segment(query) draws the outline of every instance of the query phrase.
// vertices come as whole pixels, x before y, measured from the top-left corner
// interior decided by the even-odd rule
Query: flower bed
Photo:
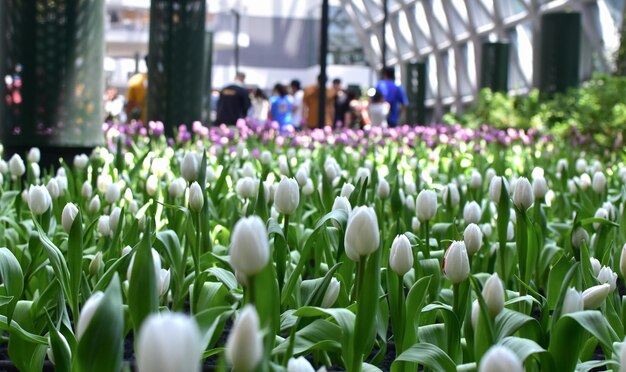
[[[22,371],[38,371],[50,360],[58,371],[112,371],[133,365],[140,371],[190,371],[232,368],[237,371],[389,370],[486,371],[583,370],[620,367],[625,330],[623,280],[626,270],[626,216],[623,211],[626,168],[616,159],[603,163],[537,133],[516,130],[500,131],[484,125],[475,130],[449,126],[329,130],[280,133],[274,124],[241,122],[235,127],[180,127],[173,139],[164,138],[162,124],[105,126],[108,145],[51,171],[40,171],[38,150],[0,164],[2,191],[0,198],[0,325],[5,331],[6,355]]]

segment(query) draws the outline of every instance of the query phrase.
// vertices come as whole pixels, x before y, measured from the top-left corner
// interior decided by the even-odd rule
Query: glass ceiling
[[[572,10],[582,13],[581,78],[587,79],[595,72],[609,71],[613,65],[612,59],[619,46],[619,29],[625,0],[387,0],[388,14],[388,24],[386,28],[387,64],[391,65],[411,61],[425,61],[429,72],[427,99],[427,106],[433,108],[437,117],[446,109],[458,110],[475,98],[479,89],[478,72],[480,68],[480,47],[484,41],[508,41],[511,45],[508,86],[511,94],[524,94],[533,87],[533,29],[539,28],[541,15],[548,12]],[[369,64],[377,70],[382,67],[381,55],[383,12],[383,0],[341,0],[347,15],[351,20],[361,40]]]

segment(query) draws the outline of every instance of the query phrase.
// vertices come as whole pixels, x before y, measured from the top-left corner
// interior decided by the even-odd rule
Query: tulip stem
[[[398,330],[394,335],[395,342],[396,348],[396,356],[399,356],[402,352],[404,329],[405,318],[404,297],[404,291],[403,276],[399,276],[398,285],[398,311],[399,317],[398,326]]]
[[[365,270],[365,261],[366,257],[362,256],[361,256],[358,263],[356,276],[355,287],[353,302],[355,302],[359,300],[363,277]]]
[[[430,258],[430,238],[429,221],[425,221],[424,225],[425,233],[425,241],[423,253],[425,258]]]
[[[255,302],[255,275],[248,277],[248,303],[254,306]]]
[[[195,248],[194,267],[196,278],[198,278],[200,274],[200,254],[201,236],[200,215],[199,211],[197,214],[196,212],[196,244]]]

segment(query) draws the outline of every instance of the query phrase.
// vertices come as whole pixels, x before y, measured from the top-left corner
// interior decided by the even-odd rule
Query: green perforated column
[[[0,5],[0,23],[1,27],[0,58],[1,93],[0,108],[0,134],[3,144],[10,150],[18,151],[31,146],[40,146],[45,153],[47,149],[67,149],[92,147],[103,143],[102,129],[103,115],[102,104],[104,85],[103,59],[104,55],[104,0],[1,0]]]
[[[481,77],[481,88],[489,88],[495,92],[508,92],[508,78],[509,56],[510,47],[509,43],[499,42],[487,42],[482,44]]]
[[[421,62],[419,63],[407,63],[405,69],[405,85],[407,96],[409,103],[406,113],[406,122],[412,125],[419,124],[425,124],[425,107],[427,76],[426,64]]]
[[[206,2],[202,0],[152,0],[150,14],[150,33],[148,67],[148,120],[159,120],[164,122],[167,134],[172,135],[174,128],[181,124],[191,125],[193,121],[202,120],[203,102],[205,91],[204,67]]]

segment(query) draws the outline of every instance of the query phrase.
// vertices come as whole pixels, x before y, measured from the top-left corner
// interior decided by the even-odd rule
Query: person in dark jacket
[[[233,83],[223,88],[220,93],[220,97],[218,102],[216,122],[217,125],[223,124],[232,125],[236,124],[237,120],[241,118],[245,118],[247,114],[251,104],[250,98],[247,90],[244,85],[245,78],[245,74],[241,72],[237,72]]]

